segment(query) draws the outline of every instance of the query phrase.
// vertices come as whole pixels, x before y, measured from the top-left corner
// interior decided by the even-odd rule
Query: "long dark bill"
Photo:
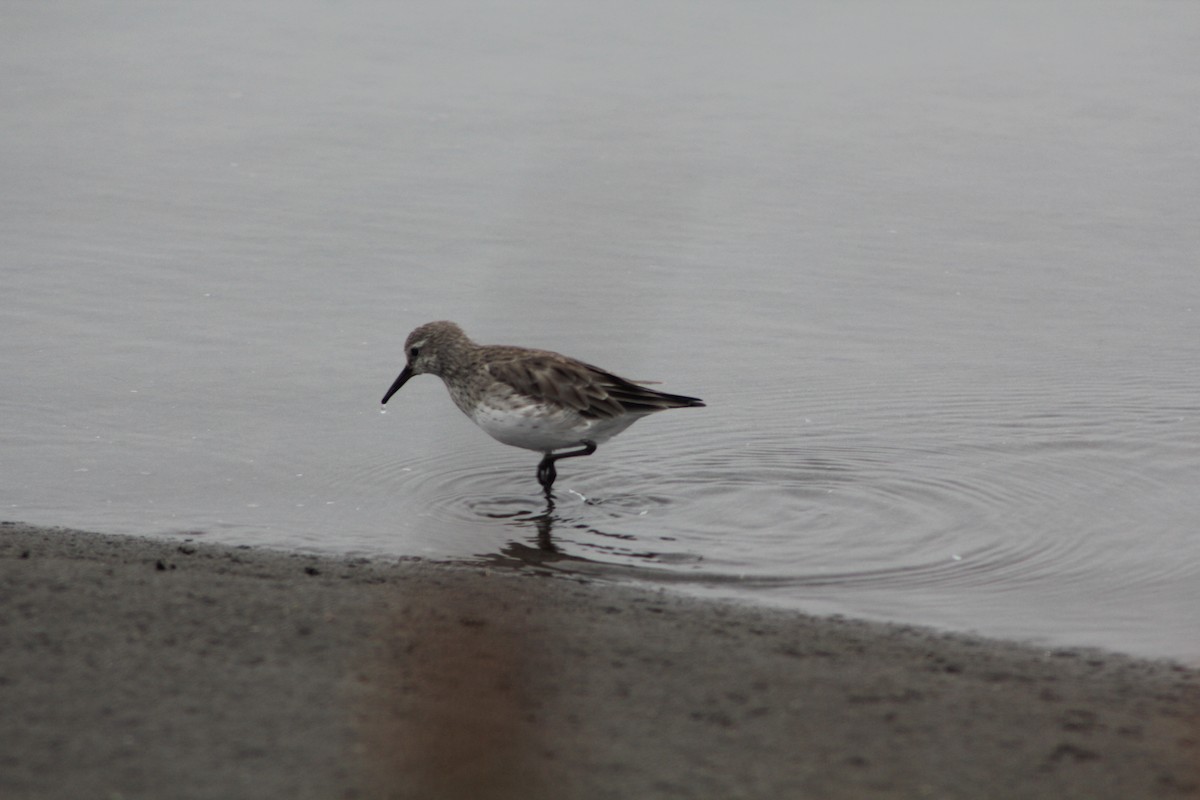
[[[393,394],[394,394],[414,375],[407,365],[402,371],[383,397],[382,404],[386,404]]]

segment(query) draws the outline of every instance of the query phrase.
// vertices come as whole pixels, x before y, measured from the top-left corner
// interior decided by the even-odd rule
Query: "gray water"
[[[8,4],[0,17],[2,316],[0,417],[0,516],[29,522],[310,551],[471,561],[594,575],[819,612],[901,621],[1056,645],[1089,645],[1196,661],[1200,650],[1200,5],[1192,3],[615,3]],[[547,509],[533,477],[538,455],[496,444],[456,410],[435,378],[416,378],[382,410],[378,401],[402,365],[403,338],[418,323],[454,318],[478,341],[552,348],[708,403],[644,420],[588,458],[562,462],[554,507]]]

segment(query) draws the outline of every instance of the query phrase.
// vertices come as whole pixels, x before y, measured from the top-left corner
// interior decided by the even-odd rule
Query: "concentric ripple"
[[[883,431],[874,428],[802,430],[787,434],[731,430],[700,438],[682,427],[656,430],[647,425],[636,444],[611,443],[594,456],[564,463],[550,509],[533,477],[537,456],[479,441],[471,452],[449,450],[371,467],[354,478],[390,485],[420,506],[422,518],[437,527],[500,525],[531,542],[548,532],[559,549],[602,562],[689,573],[699,581],[725,576],[803,585],[942,586],[1017,584],[1051,574],[1060,582],[1089,565],[1084,539],[1094,527],[1077,524],[1079,508],[1138,480],[1126,467],[1137,454],[1138,443],[1091,432],[1064,435],[1051,419],[1011,417],[973,440],[950,433],[933,440],[915,425]]]
[[[581,556],[602,563],[613,560],[653,564],[661,555],[668,560],[695,559],[688,553],[663,553],[660,544],[671,537],[648,533],[639,526],[652,519],[666,519],[677,498],[659,491],[642,493],[628,490],[629,482],[640,483],[629,470],[599,457],[563,463],[550,504],[534,477],[539,455],[501,447],[478,435],[464,439],[464,446],[365,464],[341,476],[341,480],[390,492],[404,509],[397,517],[418,520],[426,536],[435,535],[443,554],[462,551],[450,542],[474,543],[472,552],[486,551],[514,538],[537,548],[552,533],[554,549],[579,548]],[[601,491],[606,485],[615,488],[611,493]]]
[[[1010,604],[1014,631],[1028,630],[1041,614],[1094,621],[1086,597],[1110,603],[1109,618],[1125,613],[1122,592],[1141,602],[1195,578],[1195,560],[1166,561],[1152,554],[1169,545],[1159,538],[1143,557],[1142,537],[1179,537],[1180,475],[1200,468],[1200,441],[1185,434],[1199,413],[1193,407],[1148,408],[1129,397],[1047,408],[1044,399],[1030,393],[999,399],[944,395],[927,413],[898,415],[880,406],[843,411],[844,398],[825,398],[810,420],[797,420],[768,403],[699,433],[688,422],[648,421],[589,457],[563,463],[549,503],[533,478],[538,455],[501,447],[475,434],[412,458],[366,465],[349,479],[389,488],[405,518],[437,538],[440,557],[467,557],[509,567],[546,569],[696,588],[888,617],[896,608],[915,619],[951,619],[961,628],[973,602],[986,603],[992,619]],[[902,407],[917,407],[917,399],[899,397]],[[1120,575],[1119,591],[1110,590],[1114,575]]]

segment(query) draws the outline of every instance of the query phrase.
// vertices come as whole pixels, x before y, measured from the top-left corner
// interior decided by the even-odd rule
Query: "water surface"
[[[34,3],[8,9],[0,34],[5,143],[0,184],[4,391],[0,393],[0,515],[29,522],[317,551],[457,559],[591,574],[798,608],[1193,660],[1200,656],[1200,269],[1196,190],[1200,167],[1200,8],[1190,4],[801,4],[473,4],[301,3],[181,7],[121,2],[84,10]],[[496,444],[458,413],[435,378],[415,379],[382,410],[377,402],[402,365],[402,340],[418,323],[454,318],[480,341],[552,348],[709,403],[644,420],[588,458],[562,462],[554,506],[548,509],[533,477],[538,456]]]

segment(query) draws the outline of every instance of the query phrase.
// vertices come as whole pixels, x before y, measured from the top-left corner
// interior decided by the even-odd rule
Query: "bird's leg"
[[[551,454],[547,453],[539,464],[537,471],[537,478],[541,486],[545,489],[548,494],[552,485],[556,478],[556,469]]]
[[[557,454],[551,453],[546,453],[543,459],[539,464],[537,472],[538,481],[548,493],[556,478],[557,474],[555,466],[555,462],[560,459],[590,455],[596,451],[597,446],[593,441],[583,440],[581,449]]]

